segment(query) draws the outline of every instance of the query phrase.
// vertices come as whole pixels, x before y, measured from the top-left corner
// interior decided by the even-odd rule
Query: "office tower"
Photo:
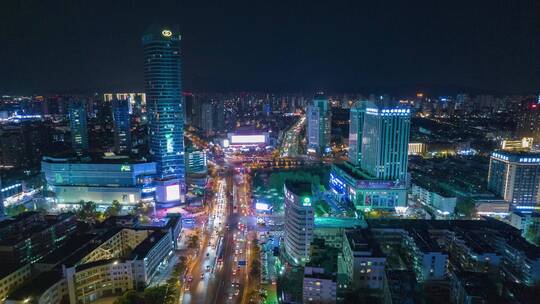
[[[540,141],[540,103],[536,100],[528,100],[522,103],[521,110],[518,114],[517,125],[517,137],[532,137],[536,143]]]
[[[498,151],[491,153],[488,178],[488,189],[499,195],[506,201],[510,203],[513,208],[524,212],[531,211],[540,207],[540,153],[530,153],[503,151]]]
[[[213,123],[213,107],[211,103],[212,102],[204,102],[201,106],[201,123],[200,128],[207,134],[213,133],[212,132],[214,128]]]
[[[114,99],[112,102],[112,113],[114,126],[114,130],[115,152],[118,154],[129,154],[131,150],[131,140],[130,117],[130,106],[128,100],[120,100]]]
[[[349,147],[348,158],[349,162],[355,165],[355,166],[359,166],[361,161],[362,155],[362,138],[363,134],[362,132],[364,125],[364,119],[367,101],[357,101],[352,107],[350,111],[349,141]]]
[[[193,93],[184,92],[184,96],[185,110],[185,115],[184,119],[186,124],[194,125],[194,123],[193,119],[195,115],[195,107],[194,109],[195,97]]]
[[[181,195],[185,190],[185,163],[183,134],[184,130],[184,114],[183,97],[181,93],[181,60],[180,41],[181,37],[175,28],[153,26],[141,37],[144,49],[145,63],[144,67],[145,85],[149,126],[149,143],[150,153],[157,166],[157,175],[161,183],[156,190],[156,200],[160,203],[169,203],[182,201]]]
[[[213,103],[214,108],[213,117],[213,123],[214,131],[219,132],[223,132],[225,128],[225,115],[224,102],[219,100],[215,100]]]
[[[87,128],[87,113],[85,103],[81,101],[72,101],[69,105],[68,110],[69,120],[70,122],[71,140],[72,149],[79,155],[88,153],[89,149],[88,137]]]
[[[187,156],[187,173],[204,174],[208,173],[206,152],[201,150],[196,150],[192,148],[188,148],[186,152]]]
[[[314,228],[314,213],[312,205],[312,186],[310,183],[286,181],[284,186],[285,200],[285,222],[284,237],[285,251],[290,258],[292,263],[298,265],[303,264],[309,260],[310,249],[310,245],[313,238]]]
[[[375,178],[389,180],[398,180],[405,181],[407,177],[408,145],[409,141],[410,121],[410,109],[397,106],[387,107],[371,103],[366,106],[366,112],[364,118],[364,126],[362,132],[361,168],[370,175]]]
[[[315,94],[315,96],[311,105],[307,109],[307,126],[308,148],[308,153],[320,155],[329,152],[330,148],[331,132],[331,113],[326,96],[321,93]]]

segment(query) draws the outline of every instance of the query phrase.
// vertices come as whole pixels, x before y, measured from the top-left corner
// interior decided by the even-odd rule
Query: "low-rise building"
[[[7,304],[48,304],[67,303],[68,299],[68,293],[67,282],[60,271],[51,271],[43,272],[19,288],[9,295],[5,302]]]
[[[346,232],[342,249],[342,256],[338,263],[338,272],[345,275],[350,286],[354,284],[361,287],[376,289],[384,288],[385,270],[386,259],[382,253],[377,242],[372,238],[367,230],[353,230]]]
[[[120,295],[126,291],[134,288],[133,271],[131,262],[121,259],[114,259],[110,260],[102,260],[65,268],[64,275],[67,281],[69,299],[70,303],[74,304],[78,303],[83,304],[90,303],[102,297]]]
[[[0,259],[3,264],[10,264],[17,265],[37,262],[63,244],[66,238],[74,232],[76,228],[76,223],[75,216],[70,213],[64,213],[57,215],[42,215],[37,212],[26,212],[15,218],[1,223],[4,233],[0,237]]]
[[[336,277],[335,273],[333,274],[326,273],[324,269],[319,267],[304,267],[303,288],[303,303],[326,303],[324,304],[336,303],[337,288]]]
[[[436,188],[429,185],[422,185],[418,184],[413,181],[411,189],[412,196],[424,205],[428,206],[430,208],[434,211],[435,215],[442,216],[446,216],[454,213],[457,201],[457,197],[453,196],[445,191]]]
[[[0,268],[0,302],[4,299],[13,291],[20,286],[27,280],[32,276],[31,266],[28,262],[27,264],[10,266],[8,265],[2,265]]]
[[[71,204],[83,201],[92,201],[98,204],[107,205],[117,200],[122,205],[133,205],[142,200],[153,199],[155,194],[155,188],[152,184],[152,179],[156,173],[156,163],[142,160],[135,160],[118,156],[119,157],[87,158],[62,158],[44,157],[41,164],[42,171],[44,175],[47,189],[54,193],[58,204]]]
[[[376,179],[371,177],[360,169],[347,162],[343,164],[335,164],[331,166],[329,185],[333,195],[338,200],[351,202],[359,210],[372,210],[376,209],[393,211],[397,208],[406,206],[407,198],[407,185],[406,181],[400,180],[390,180]]]

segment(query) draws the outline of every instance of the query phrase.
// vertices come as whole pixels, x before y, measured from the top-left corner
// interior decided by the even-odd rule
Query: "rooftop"
[[[167,233],[159,230],[155,230],[157,231],[154,231],[144,240],[137,246],[132,250],[131,254],[131,258],[136,259],[140,259],[144,258],[153,247],[162,240],[163,237],[167,237]]]
[[[285,187],[290,191],[293,193],[298,196],[312,196],[312,184],[307,182],[300,182],[288,180],[286,180],[285,183]]]
[[[383,254],[380,248],[378,243],[371,237],[367,229],[355,229],[357,230],[346,231],[346,237],[352,250],[355,252],[368,252],[369,254],[365,256],[379,257],[383,257]]]
[[[63,278],[62,272],[53,270],[51,271],[47,271],[40,274],[36,277],[27,283],[18,288],[12,293],[9,295],[8,300],[16,300],[21,301],[26,299],[30,297],[37,296],[42,294],[53,285],[59,281]]]

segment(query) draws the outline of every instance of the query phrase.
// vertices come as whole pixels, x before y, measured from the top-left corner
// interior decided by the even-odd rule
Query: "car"
[[[190,286],[189,282],[188,284],[185,284],[184,289],[185,291],[189,291],[191,286]]]
[[[234,290],[236,291],[234,293],[236,296],[239,295],[239,289],[238,288]]]
[[[204,273],[201,273],[201,279],[204,279],[205,275]]]
[[[192,274],[191,276],[190,274],[187,278],[188,283],[189,282],[192,282],[193,278]]]

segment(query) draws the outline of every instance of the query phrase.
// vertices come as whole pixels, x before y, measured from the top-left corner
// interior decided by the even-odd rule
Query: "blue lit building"
[[[133,205],[141,201],[150,201],[154,200],[155,188],[153,182],[156,172],[156,164],[152,162],[139,161],[121,157],[95,159],[85,158],[62,158],[44,157],[42,161],[41,166],[47,189],[55,194],[56,202],[60,204],[73,204],[81,201],[92,201],[101,205],[109,205],[115,200],[124,205]]]
[[[399,107],[385,107],[371,103],[367,105],[362,133],[362,155],[360,165],[362,169],[371,176],[380,179],[405,181],[407,177],[408,149],[410,126],[410,109]]]
[[[130,109],[129,100],[125,99],[121,100],[113,99],[112,104],[112,114],[114,125],[114,130],[115,152],[118,154],[129,154],[131,150],[131,140],[130,117]]]
[[[327,97],[321,93],[317,93],[314,98],[312,104],[307,107],[306,115],[307,117],[307,129],[308,153],[320,155],[329,152],[330,148],[331,134],[331,113]]]
[[[156,199],[158,203],[172,205],[182,202],[185,191],[185,161],[183,132],[184,134],[184,109],[181,82],[181,60],[180,41],[181,37],[176,28],[153,26],[145,32],[142,38],[144,49],[145,62],[144,69],[146,96],[149,125],[149,141],[150,153],[157,166],[158,181]]]
[[[80,101],[71,101],[68,108],[69,122],[70,122],[71,142],[72,148],[76,153],[80,155],[88,153],[89,148],[87,128],[87,113],[86,108],[84,102]]]
[[[377,179],[368,175],[363,171],[347,162],[343,164],[335,164],[331,167],[329,183],[330,188],[335,198],[342,201],[347,201],[351,203],[359,210],[372,210],[376,209],[383,210],[392,211],[397,208],[406,206],[407,194],[407,186],[406,181]]]
[[[349,161],[343,164],[334,164],[331,169],[329,185],[336,199],[351,202],[357,209],[362,210],[380,209],[389,211],[406,206],[408,181],[407,167],[408,157],[408,149],[410,126],[410,109],[399,106],[384,106],[368,101],[359,101],[352,107],[350,115],[349,154]]]
[[[488,189],[498,195],[511,204],[512,209],[524,212],[531,212],[535,209],[540,209],[540,153],[508,152],[510,151],[496,151],[491,154],[488,177]]]
[[[359,166],[362,158],[362,132],[364,125],[364,120],[366,109],[367,101],[357,101],[352,107],[350,111],[349,139],[349,147],[348,158],[349,162],[355,165],[355,166]]]

